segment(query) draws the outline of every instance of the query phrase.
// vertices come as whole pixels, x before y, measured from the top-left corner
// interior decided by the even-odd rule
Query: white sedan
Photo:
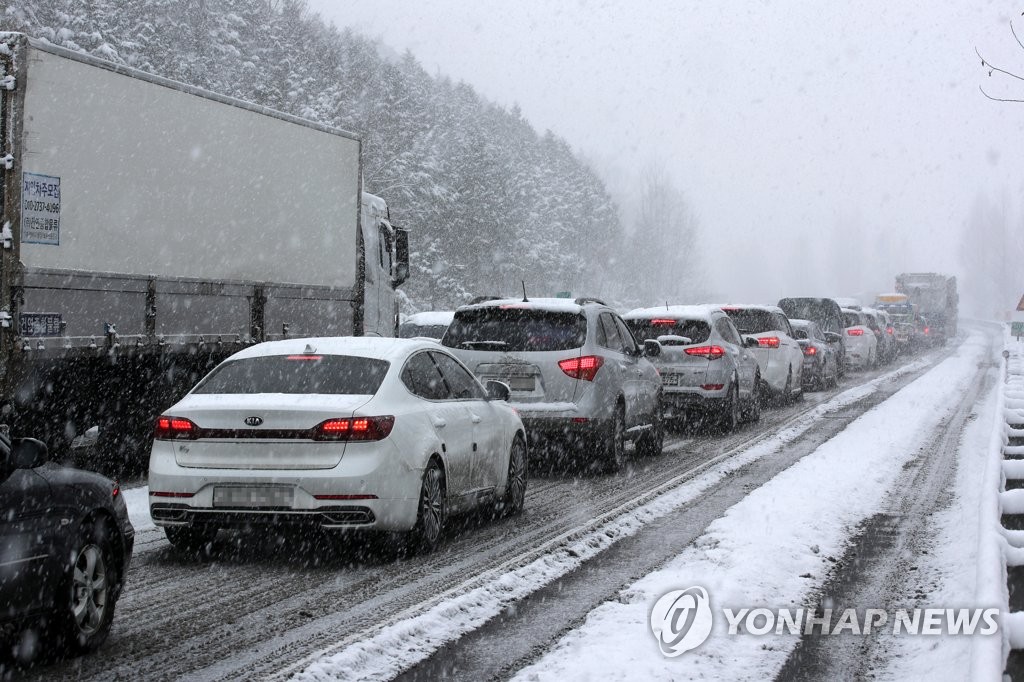
[[[508,387],[498,382],[488,382],[486,390],[456,358],[431,341],[353,337],[300,339],[262,343],[235,354],[215,368],[187,396],[158,418],[149,469],[150,515],[175,546],[191,552],[210,544],[219,530],[264,524],[276,528],[306,525],[332,530],[377,530],[406,532],[415,547],[429,552],[440,540],[448,514],[486,504],[514,514],[523,508],[527,479],[526,435],[521,420],[507,402]]]

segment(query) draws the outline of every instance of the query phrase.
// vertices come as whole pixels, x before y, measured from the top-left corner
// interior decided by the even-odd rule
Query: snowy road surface
[[[838,390],[808,395],[802,403],[764,412],[761,422],[724,437],[670,437],[662,457],[635,460],[629,470],[617,476],[583,476],[544,472],[531,478],[525,513],[514,519],[467,518],[434,554],[400,561],[356,542],[338,551],[322,543],[282,542],[258,535],[221,535],[209,561],[181,559],[144,517],[145,490],[127,491],[139,531],[135,557],[110,639],[98,654],[33,670],[40,678],[217,680],[297,677],[301,679],[380,679],[404,673],[411,678],[483,679],[521,674],[524,680],[573,667],[573,639],[616,603],[630,611],[614,647],[603,646],[623,663],[644,657],[646,666],[663,665],[645,620],[650,604],[644,588],[626,588],[646,574],[651,585],[672,582],[658,576],[679,563],[704,562],[707,587],[720,586],[719,598],[745,597],[784,607],[783,598],[802,601],[828,580],[831,560],[842,556],[851,527],[877,513],[906,464],[921,456],[922,432],[943,414],[935,410],[933,391],[915,390],[917,378],[956,395],[951,413],[967,398],[960,381],[970,363],[978,374],[991,332],[976,327],[961,347],[931,351],[905,365],[850,376]],[[892,446],[846,434],[871,418],[901,434],[899,455],[887,456]],[[713,636],[705,646],[706,655],[734,662],[728,646],[754,647],[736,636],[717,643]],[[732,528],[744,528],[748,536],[764,522],[776,530],[748,548]],[[777,669],[788,652],[781,648],[770,658]],[[789,574],[803,566],[812,578],[795,578]],[[820,525],[804,525],[808,512],[820,517]],[[744,552],[759,552],[752,564]]]

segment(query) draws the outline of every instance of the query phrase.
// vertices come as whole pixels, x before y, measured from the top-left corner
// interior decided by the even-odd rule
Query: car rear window
[[[723,309],[733,322],[740,333],[747,334],[753,334],[778,330],[775,318],[770,311],[751,309],[724,309]]]
[[[691,343],[704,343],[710,336],[710,327],[708,323],[702,320],[672,319],[667,318],[663,319],[630,319],[625,321],[639,343],[650,339],[657,340],[659,336],[671,335],[691,338]]]
[[[460,349],[514,351],[553,351],[574,349],[585,345],[587,334],[587,322],[585,316],[581,313],[505,307],[489,307],[455,313],[455,317],[441,341],[444,346]]]
[[[859,315],[851,313],[844,313],[843,315],[845,328],[846,327],[860,326],[862,324]]]
[[[246,394],[269,393],[297,394],[372,395],[377,392],[390,365],[387,361],[373,358],[331,355],[292,355],[288,356],[265,356],[228,361],[218,367],[194,389],[193,394]]]

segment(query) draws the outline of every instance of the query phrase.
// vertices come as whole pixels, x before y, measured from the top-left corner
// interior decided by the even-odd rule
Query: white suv
[[[802,394],[802,371],[804,359],[803,351],[793,335],[793,330],[785,313],[778,306],[729,304],[720,307],[730,317],[740,334],[757,338],[759,346],[750,350],[759,364],[761,377],[767,394],[784,404]]]
[[[578,463],[614,471],[624,465],[625,440],[635,440],[638,455],[653,455],[661,453],[663,438],[661,415],[662,383],[657,371],[647,358],[660,354],[660,344],[652,341],[639,346],[618,314],[598,299],[536,298],[491,300],[460,307],[441,342],[460,358],[482,381],[495,380],[507,383],[511,391],[510,401],[520,414],[532,444],[554,441],[563,446],[567,456]]]

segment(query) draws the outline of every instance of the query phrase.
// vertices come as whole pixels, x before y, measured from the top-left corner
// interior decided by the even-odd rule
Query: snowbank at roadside
[[[715,614],[722,608],[766,607],[794,609],[804,607],[825,581],[833,565],[831,558],[841,556],[855,528],[880,509],[905,464],[918,455],[921,447],[973,380],[979,362],[985,360],[988,346],[984,334],[976,332],[951,357],[849,425],[843,432],[736,504],[691,547],[660,570],[651,573],[620,593],[618,601],[609,601],[593,610],[583,625],[564,636],[548,653],[519,673],[515,680],[567,682],[573,680],[768,679],[776,674],[799,639],[790,635],[728,635],[725,619],[717,617],[711,635],[703,645],[677,658],[664,658],[650,630],[649,615],[656,599],[670,591],[696,586],[707,588]],[[967,679],[967,661],[962,661],[956,679]]]

